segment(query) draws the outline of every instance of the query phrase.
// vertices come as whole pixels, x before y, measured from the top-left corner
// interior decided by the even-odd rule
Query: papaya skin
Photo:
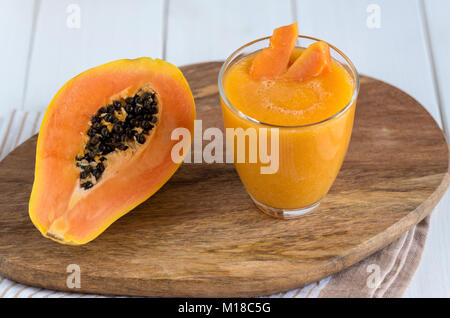
[[[188,128],[192,139],[195,114],[195,106],[194,99],[188,84],[180,70],[173,65],[162,60],[143,57],[132,60],[124,59],[111,62],[86,71],[67,82],[54,96],[45,113],[38,138],[36,153],[35,178],[29,204],[30,219],[43,236],[62,244],[77,245],[86,244],[97,237],[118,219],[149,198],[167,182],[180,165],[173,162],[170,156],[172,145],[178,142],[170,139],[171,130],[180,127]],[[72,196],[74,188],[78,186],[78,172],[75,166],[74,158],[83,142],[83,135],[87,131],[89,119],[98,109],[116,95],[135,90],[146,85],[152,87],[157,93],[161,102],[160,119],[146,143],[127,160],[118,159],[119,168],[128,168],[129,174],[113,171],[80,199],[75,201]]]

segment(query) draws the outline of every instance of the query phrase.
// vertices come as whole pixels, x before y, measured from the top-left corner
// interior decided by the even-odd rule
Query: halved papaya
[[[177,128],[187,128],[193,134],[195,107],[193,96],[187,82],[179,69],[170,63],[157,59],[140,58],[133,60],[118,60],[91,69],[77,76],[65,84],[54,97],[47,109],[39,132],[36,155],[35,178],[29,204],[29,213],[31,220],[44,236],[61,243],[77,245],[86,243],[94,239],[115,221],[155,193],[173,174],[180,165],[171,159],[171,149],[177,141],[171,140],[171,132]]]
[[[285,75],[286,78],[295,79],[293,80],[303,81],[319,75],[323,72],[328,70],[331,68],[332,62],[329,46],[326,42],[319,41],[312,44],[301,53],[301,54],[293,63],[288,69]]]
[[[295,46],[298,35],[299,34],[297,22],[290,25],[280,27],[274,30],[273,34],[270,39],[270,47],[265,49],[258,53],[252,63],[250,70],[250,75],[255,79],[273,79],[281,75],[286,71],[290,57]]]

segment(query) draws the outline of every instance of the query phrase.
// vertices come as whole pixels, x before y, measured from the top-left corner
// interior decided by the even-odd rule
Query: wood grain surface
[[[430,213],[441,197],[450,182],[448,145],[441,130],[424,108],[408,95],[389,85],[371,78],[362,77],[352,140],[346,159],[337,180],[319,208],[299,219],[286,221],[271,218],[257,211],[244,190],[232,164],[184,164],[169,182],[155,195],[115,223],[97,239],[84,246],[63,246],[42,237],[29,221],[27,207],[33,179],[36,136],[17,148],[0,163],[0,274],[21,283],[52,289],[107,294],[163,296],[258,296],[289,290],[317,280],[355,263],[391,242]],[[196,97],[198,118],[203,120],[203,127],[223,127],[216,83],[220,63],[203,63],[182,68]],[[68,264],[78,264],[81,269],[81,289],[72,290],[66,286]]]

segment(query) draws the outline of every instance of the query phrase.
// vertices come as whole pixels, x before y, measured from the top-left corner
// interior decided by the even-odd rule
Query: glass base
[[[310,212],[314,210],[319,206],[321,201],[319,201],[311,205],[302,208],[294,209],[283,209],[270,207],[258,201],[250,195],[251,198],[259,210],[266,214],[275,218],[284,219],[292,219],[297,218]]]

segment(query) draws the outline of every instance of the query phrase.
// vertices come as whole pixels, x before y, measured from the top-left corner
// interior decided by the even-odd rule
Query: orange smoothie
[[[269,207],[286,210],[304,208],[318,203],[330,189],[340,169],[348,147],[352,130],[356,101],[353,97],[357,84],[349,69],[333,58],[327,71],[308,79],[298,80],[284,76],[268,79],[256,79],[249,73],[257,52],[236,60],[224,71],[221,84],[227,101],[222,98],[222,108],[225,128],[236,128],[278,128],[279,136],[279,166],[277,172],[270,174],[262,174],[260,167],[268,165],[259,160],[255,163],[235,163],[237,171],[246,189],[253,199]],[[295,47],[289,60],[289,66],[303,53],[305,49]],[[235,110],[237,110],[255,120],[250,120]],[[268,149],[273,148],[268,137]],[[250,150],[247,142],[246,151]]]

